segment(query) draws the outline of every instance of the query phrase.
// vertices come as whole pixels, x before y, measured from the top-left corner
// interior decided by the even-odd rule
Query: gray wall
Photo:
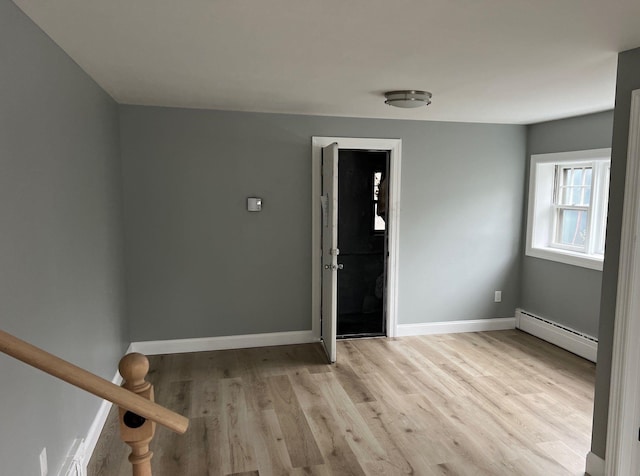
[[[9,0],[0,0],[0,224],[0,328],[101,375],[111,380],[125,347],[123,311],[121,212],[119,181],[117,105],[96,85]],[[38,455],[44,446],[48,450],[50,474],[55,474],[74,439],[85,436],[100,404],[100,400],[0,353],[0,458],[2,474],[32,476],[39,473]]]
[[[402,138],[402,205],[400,221],[399,324],[512,316],[519,301],[520,236],[525,160],[525,126],[378,120],[120,106],[121,135],[124,179],[128,312],[132,341],[228,335],[310,329],[311,269],[311,139],[312,135]],[[264,201],[262,213],[246,212],[246,196],[261,196]],[[493,290],[503,290],[503,303],[493,304]]]
[[[605,456],[611,364],[619,255],[627,152],[631,98],[631,92],[636,89],[640,89],[640,48],[620,53],[618,60],[618,71],[613,130],[611,180],[607,231],[600,314],[598,360],[594,409],[592,451],[601,458]]]
[[[542,279],[582,280],[592,289],[598,288],[599,273],[526,258],[523,264],[523,297],[519,297],[519,258],[523,183],[525,174],[525,128],[514,126],[376,120],[199,111],[124,106],[120,108],[126,209],[126,256],[130,267],[127,276],[131,333],[127,334],[123,314],[118,106],[8,0],[0,0],[0,223],[0,327],[110,379],[127,341],[310,329],[310,136],[402,137],[403,149],[400,272],[400,323],[511,316],[517,304],[558,320],[567,314],[567,324],[582,330],[542,284]],[[73,439],[84,435],[100,401],[0,354],[0,370],[5,384],[0,387],[0,460],[7,475],[30,475],[38,473],[38,453],[47,446],[51,471],[56,471]],[[614,128],[612,182],[599,326],[599,349],[592,451],[604,457],[609,383],[630,100],[630,90],[640,88],[640,48],[620,55]],[[536,153],[606,146],[609,113],[529,127],[529,153]],[[245,210],[245,197],[256,194],[266,199],[263,213],[249,215]],[[591,332],[596,293],[579,315],[590,315],[585,332]],[[495,289],[503,290],[503,304],[491,302]]]
[[[524,256],[522,268],[522,307],[527,310],[593,336],[597,338],[600,307],[600,291],[602,283],[602,272],[580,267],[532,257]],[[610,147],[613,121],[613,111],[536,124],[528,127],[527,152],[527,176],[528,178],[530,155],[536,154],[602,148]],[[526,207],[523,213],[527,216]],[[526,190],[528,198],[528,184]]]

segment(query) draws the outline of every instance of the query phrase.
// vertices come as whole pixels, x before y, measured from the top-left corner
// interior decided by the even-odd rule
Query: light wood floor
[[[156,386],[156,401],[191,418],[190,430],[181,437],[159,427],[152,445],[154,476],[249,475],[492,475],[562,476],[584,474],[584,462],[590,446],[595,365],[519,331],[491,332],[403,338],[338,341],[338,364],[326,365],[321,348],[315,344],[171,355],[151,357],[150,379]],[[128,451],[117,435],[116,413],[112,411],[89,466],[89,476],[116,476],[132,474],[126,458]]]

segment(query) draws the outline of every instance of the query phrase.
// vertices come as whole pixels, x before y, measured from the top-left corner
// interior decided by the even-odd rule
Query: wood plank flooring
[[[386,339],[338,341],[338,364],[327,366],[321,346],[314,344],[156,356],[151,357],[150,381],[156,386],[156,401],[191,418],[190,430],[180,437],[159,426],[152,444],[154,476],[254,475],[265,476],[296,475],[438,475],[545,476],[584,475],[584,461],[590,445],[595,368],[594,364],[519,331],[490,332]],[[127,447],[119,440],[116,410],[110,415],[89,466],[89,476],[118,476],[131,475]]]

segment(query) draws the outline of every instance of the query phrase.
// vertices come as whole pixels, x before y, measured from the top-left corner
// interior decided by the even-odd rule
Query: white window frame
[[[608,198],[608,170],[610,166],[611,148],[531,155],[526,245],[525,255],[602,271],[605,233]],[[592,167],[592,187],[587,222],[588,237],[584,248],[564,245],[555,242],[557,208],[573,208],[569,206],[557,206],[553,197],[556,192],[556,166],[583,166]]]

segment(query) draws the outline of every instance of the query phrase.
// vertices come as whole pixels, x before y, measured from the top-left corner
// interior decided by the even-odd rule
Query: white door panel
[[[338,211],[337,207],[338,201],[338,144],[334,143],[323,148],[322,157],[322,241],[322,340],[330,363],[336,361],[337,297],[337,279],[338,265],[337,261],[339,252],[337,247],[338,235]]]

